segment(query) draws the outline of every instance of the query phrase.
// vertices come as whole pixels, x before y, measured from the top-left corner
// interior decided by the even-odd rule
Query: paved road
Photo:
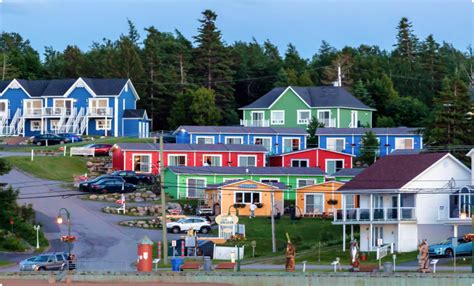
[[[64,244],[58,241],[60,233],[64,234],[68,231],[65,225],[57,226],[55,222],[59,209],[64,207],[71,212],[72,232],[78,239],[74,246],[73,251],[81,261],[89,261],[88,266],[92,268],[99,268],[107,270],[133,270],[129,265],[137,259],[137,242],[142,239],[145,234],[155,241],[161,238],[161,231],[153,230],[146,230],[117,226],[118,222],[132,217],[112,215],[100,212],[101,208],[108,204],[113,205],[113,203],[108,203],[85,201],[77,197],[50,197],[46,198],[32,198],[19,200],[20,203],[31,203],[38,215],[37,219],[44,227],[47,237],[52,240],[52,251],[65,250]],[[20,197],[44,196],[71,192],[60,187],[65,183],[39,179],[14,169],[8,174],[0,177],[0,182],[8,183],[20,190]],[[19,255],[13,257],[3,256],[5,258],[16,262],[29,255]],[[169,239],[175,239],[179,236],[169,234]],[[12,269],[5,268],[0,271],[7,271]]]

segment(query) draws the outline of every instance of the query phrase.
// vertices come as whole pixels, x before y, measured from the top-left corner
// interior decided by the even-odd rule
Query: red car
[[[95,150],[95,156],[108,156],[111,148],[112,148],[113,145],[109,144],[91,144],[84,147],[89,148],[94,148]]]

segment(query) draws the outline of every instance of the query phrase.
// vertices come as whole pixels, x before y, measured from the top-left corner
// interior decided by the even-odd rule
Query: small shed
[[[122,117],[123,122],[122,127],[123,128],[122,133],[124,137],[129,137],[148,138],[150,134],[150,127],[151,119],[149,119],[147,115],[146,110],[142,109],[125,109],[123,113],[123,119]]]
[[[210,185],[206,188],[205,195],[205,201],[208,206],[213,208],[215,214],[226,214],[229,212],[243,216],[250,216],[250,206],[252,203],[256,205],[255,216],[271,216],[272,196],[273,193],[275,213],[283,214],[284,208],[284,201],[283,192],[288,188],[285,184],[279,183],[263,183],[247,179],[242,180],[235,180],[229,181],[219,184]]]

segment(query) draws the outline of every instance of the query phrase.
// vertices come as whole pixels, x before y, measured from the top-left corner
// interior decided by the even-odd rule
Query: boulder
[[[104,195],[100,195],[96,198],[99,200],[104,200],[105,196]]]
[[[96,200],[98,196],[96,195],[90,195],[89,198],[91,200]]]
[[[137,197],[133,200],[136,202],[143,202],[144,200],[144,199],[140,197]]]
[[[106,201],[114,201],[117,199],[113,197],[108,197],[107,196]]]

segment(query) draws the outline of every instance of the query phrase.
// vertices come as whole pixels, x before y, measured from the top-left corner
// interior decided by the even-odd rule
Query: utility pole
[[[342,66],[338,65],[338,86],[341,87],[342,87],[342,76],[341,67]]]
[[[163,252],[162,250],[163,256],[164,265],[168,264],[168,249],[167,232],[166,221],[167,223],[166,216],[166,200],[164,186],[164,171],[163,148],[164,150],[163,141],[163,131],[161,131],[160,136],[160,142],[159,163],[160,182],[159,180],[160,187],[161,203],[162,215],[162,240]]]
[[[272,252],[275,253],[276,253],[276,246],[275,233],[275,229],[274,212],[274,192],[272,189],[271,194],[271,223],[272,241]]]
[[[4,50],[3,55],[3,60],[2,75],[2,80],[5,80],[6,68],[6,54]]]

